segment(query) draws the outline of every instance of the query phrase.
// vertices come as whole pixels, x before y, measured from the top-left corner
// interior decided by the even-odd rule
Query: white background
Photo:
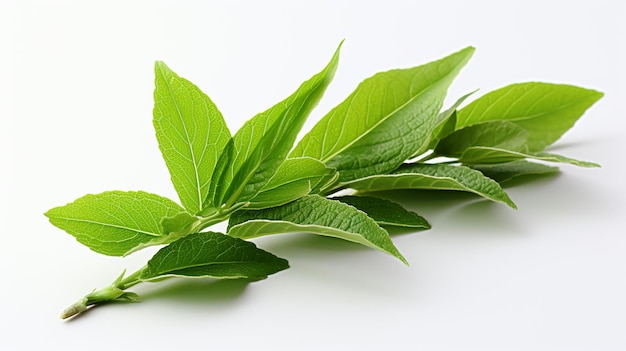
[[[258,1],[150,2],[0,1],[0,129],[1,135],[0,350],[92,349],[323,350],[411,349],[432,350],[626,350],[626,261],[624,167],[626,122],[624,1],[388,1]],[[135,287],[144,298],[143,303],[106,305],[65,323],[57,318],[62,309],[92,289],[108,285],[124,268],[139,269],[155,250],[147,250],[123,259],[96,255],[47,222],[42,212],[87,194],[110,190],[144,190],[176,198],[154,137],[151,121],[154,60],[161,59],[181,75],[196,83],[216,102],[234,131],[248,118],[287,96],[304,80],[323,67],[342,38],[346,38],[338,74],[307,128],[347,95],[359,81],[378,71],[421,64],[471,45],[478,47],[475,55],[450,90],[450,101],[478,87],[482,93],[509,83],[534,80],[575,84],[607,93],[553,149],[562,154],[603,164],[599,170],[562,166],[562,174],[507,188],[519,211],[469,196],[448,195],[440,197],[418,192],[399,192],[395,197],[429,218],[433,230],[393,235],[394,242],[412,265],[408,268],[387,255],[351,243],[299,234],[256,240],[260,246],[290,260],[292,268],[258,283],[183,281]]]

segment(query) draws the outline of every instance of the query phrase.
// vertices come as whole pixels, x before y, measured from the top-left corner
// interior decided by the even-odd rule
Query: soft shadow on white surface
[[[0,293],[0,350],[62,349],[77,350],[207,348],[222,350],[371,350],[392,349],[461,350],[620,350],[626,349],[626,241],[623,231],[625,166],[621,154],[625,147],[624,70],[624,5],[617,1],[549,1],[505,2],[423,1],[350,2],[318,1],[308,4],[275,1],[253,2],[81,2],[69,1],[4,1],[0,3],[0,117],[1,174]],[[601,163],[602,169],[581,169],[563,165],[561,175],[512,184],[507,189],[519,210],[460,193],[396,192],[382,194],[403,203],[428,218],[433,230],[393,234],[393,241],[410,262],[410,267],[383,253],[335,239],[298,234],[255,239],[258,245],[290,260],[291,269],[255,283],[173,280],[163,285],[151,284],[134,289],[145,299],[138,304],[109,304],[68,322],[58,320],[59,311],[94,288],[107,285],[124,269],[139,269],[154,251],[139,252],[124,259],[98,256],[49,224],[42,213],[85,194],[115,189],[149,191],[176,199],[152,131],[152,63],[159,58],[204,90],[215,101],[233,130],[254,114],[279,101],[324,64],[340,40],[346,38],[336,78],[305,129],[341,100],[364,78],[378,71],[424,63],[473,44],[478,51],[450,90],[450,101],[479,87],[477,96],[508,83],[535,80],[568,83],[601,90],[607,94],[553,148],[566,155]]]

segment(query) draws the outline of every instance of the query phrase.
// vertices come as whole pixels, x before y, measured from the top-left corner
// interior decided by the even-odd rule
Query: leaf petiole
[[[139,301],[138,295],[134,293],[123,291],[141,282],[140,277],[143,271],[148,266],[145,266],[125,278],[124,277],[125,271],[110,285],[104,288],[96,289],[65,309],[61,314],[61,318],[65,319],[81,313],[87,310],[88,306],[100,304],[112,301],[135,302]]]

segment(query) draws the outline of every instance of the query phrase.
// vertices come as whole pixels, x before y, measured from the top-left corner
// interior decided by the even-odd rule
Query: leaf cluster
[[[296,144],[296,139],[307,117],[323,96],[338,67],[340,45],[326,66],[299,86],[293,94],[248,121],[233,135],[215,103],[194,84],[178,75],[162,62],[156,62],[153,121],[158,144],[181,204],[161,196],[140,191],[111,191],[82,197],[69,204],[51,209],[46,214],[52,224],[64,230],[93,251],[110,256],[124,256],[148,246],[164,245],[142,269],[126,278],[122,276],[104,292],[95,292],[80,300],[65,316],[81,312],[86,306],[112,300],[134,300],[134,294],[122,291],[138,283],[173,277],[196,277],[261,279],[289,267],[286,261],[258,248],[247,239],[273,234],[303,232],[339,238],[365,245],[391,255],[408,264],[389,236],[387,228],[395,226],[423,229],[431,228],[427,220],[397,203],[374,196],[372,192],[396,189],[420,189],[465,191],[516,208],[500,184],[512,178],[527,174],[553,173],[559,169],[544,162],[558,162],[593,168],[596,164],[546,152],[603,94],[596,91],[568,85],[534,82],[512,84],[487,93],[460,107],[473,93],[465,95],[447,109],[443,109],[448,88],[475,51],[469,47],[438,60],[420,66],[377,73],[363,81],[346,99],[331,110]],[[227,219],[227,233],[208,232],[207,228]]]

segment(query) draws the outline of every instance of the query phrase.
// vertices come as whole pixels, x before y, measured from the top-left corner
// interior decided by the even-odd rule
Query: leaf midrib
[[[54,219],[60,220],[64,220],[82,223],[85,223],[120,229],[131,231],[148,235],[156,237],[162,237],[164,234],[150,232],[135,228],[128,227],[126,226],[100,222],[91,220],[74,218],[64,217],[54,217]]]
[[[305,94],[304,97],[296,95],[292,104],[284,110],[268,128],[269,118],[266,118],[265,122],[264,133],[258,141],[251,153],[248,145],[247,154],[242,164],[234,174],[233,179],[235,179],[245,164],[249,155],[254,153],[260,147],[268,129],[278,128],[282,126],[281,121],[288,125],[295,119],[284,121],[280,118],[289,113],[290,110],[297,101],[302,98],[304,99],[304,103],[299,107],[294,116],[299,116],[301,113],[307,100],[317,91],[324,81],[323,79],[321,82],[316,82],[308,93]],[[262,153],[260,159],[254,163],[254,167],[250,169],[243,182],[236,189],[231,198],[227,199],[225,203],[234,202],[238,199],[248,183],[256,173],[262,164],[267,161],[280,146],[280,142],[272,144],[271,150],[264,155]],[[262,187],[253,195],[251,196],[256,196],[262,188]],[[251,128],[251,133],[254,133],[254,128]],[[299,90],[295,93],[300,94]]]
[[[210,262],[198,264],[194,264],[188,265],[173,269],[169,271],[156,273],[159,275],[157,275],[146,279],[156,278],[162,275],[175,274],[176,271],[192,268],[207,266],[221,265],[232,264],[255,264],[264,263],[266,262],[252,261],[233,261],[215,262]]]
[[[179,106],[171,88],[171,84],[164,74],[162,67],[160,67],[159,70],[163,79],[166,83],[167,89],[176,109],[179,119],[183,127],[187,141],[187,145],[189,149],[191,156],[193,166],[196,185],[197,189],[198,203],[198,211],[202,210],[203,197],[202,194],[199,176],[198,167],[196,160],[195,153],[193,149],[188,131]]]
[[[449,76],[453,72],[449,72],[448,74],[432,83],[427,86],[418,93],[394,110],[382,118],[370,128],[365,131],[359,135],[359,137],[354,139],[349,143],[344,146],[334,153],[328,155],[324,158],[319,159],[321,162],[326,163],[330,161],[333,158],[349,148],[360,140],[366,137],[372,131],[376,129],[380,125],[385,122],[398,112],[408,105],[421,96],[428,90],[432,87],[437,84],[445,78]],[[323,141],[325,143],[325,137]]]
[[[238,224],[229,229],[229,233],[233,229],[240,227],[242,227],[247,224],[252,224],[256,223],[261,224],[283,224],[298,228],[299,229],[319,228],[325,230],[331,231],[332,232],[343,233],[347,235],[363,235],[358,232],[350,232],[339,228],[326,226],[317,224],[299,224],[294,222],[283,220],[259,219],[253,219]],[[285,234],[293,231],[284,232],[286,231],[277,231],[264,234],[264,235],[281,234]],[[319,233],[314,231],[313,231],[307,233]],[[303,230],[302,232],[308,232]],[[368,242],[370,241],[366,239]]]

